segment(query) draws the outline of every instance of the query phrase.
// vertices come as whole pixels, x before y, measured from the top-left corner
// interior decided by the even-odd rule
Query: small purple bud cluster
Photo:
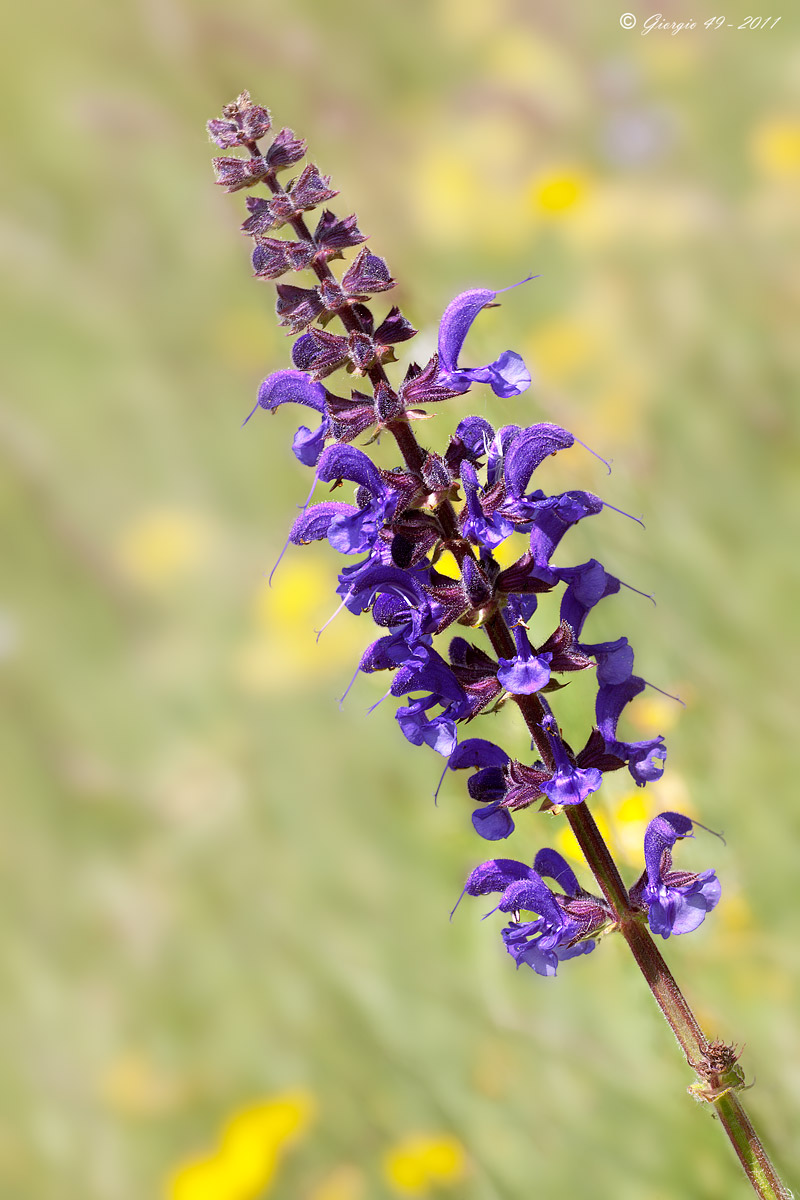
[[[312,274],[307,286],[278,282],[276,310],[281,325],[294,337],[292,368],[273,373],[260,386],[256,408],[272,411],[290,402],[316,411],[319,425],[299,427],[292,444],[297,460],[314,469],[314,483],[355,484],[354,503],[331,501],[305,505],[288,537],[296,545],[326,539],[339,553],[357,558],[340,572],[337,590],[342,606],[357,614],[369,611],[382,633],[361,656],[359,672],[391,672],[389,694],[402,701],[395,716],[408,742],[428,745],[447,759],[445,770],[471,769],[467,790],[478,806],[471,819],[478,834],[491,841],[507,838],[515,828],[512,814],[536,803],[541,811],[582,804],[601,787],[602,774],[626,767],[639,787],[661,776],[666,750],[662,736],[632,743],[617,737],[621,712],[647,685],[633,670],[633,652],[626,638],[592,644],[583,637],[586,617],[601,600],[618,592],[622,583],[595,559],[565,568],[553,560],[569,528],[604,509],[604,501],[583,490],[547,495],[530,481],[541,462],[575,443],[574,435],[551,423],[494,427],[481,417],[467,415],[457,426],[443,455],[422,448],[410,425],[427,414],[423,406],[466,393],[475,384],[488,384],[497,397],[512,399],[528,389],[532,379],[520,355],[508,350],[485,366],[467,367],[461,361],[465,340],[475,319],[500,293],[486,288],[466,291],[450,302],[440,322],[437,351],[423,367],[412,363],[399,386],[391,384],[385,368],[395,360],[394,347],[418,332],[396,306],[376,319],[370,298],[395,287],[386,262],[362,246],[338,281],[329,264],[365,241],[354,215],[340,219],[324,206],[312,230],[306,216],[338,194],[313,163],[284,186],[277,175],[303,158],[306,144],[284,128],[265,152],[257,144],[270,130],[270,116],[244,93],[207,127],[221,149],[243,148],[249,155],[214,159],[217,182],[229,192],[264,184],[270,197],[249,196],[243,232],[253,239],[252,263],[256,277],[273,280],[299,270]],[[551,975],[558,960],[592,950],[598,933],[614,923],[608,903],[582,892],[570,868],[553,850],[542,850],[531,868],[511,860],[492,860],[473,872],[464,890],[472,896],[500,890],[500,912],[537,914],[533,922],[513,921],[502,935],[513,958]],[[646,874],[631,893],[631,903],[663,937],[695,928],[718,899],[718,885],[712,871],[698,876],[671,872],[670,848],[693,827],[690,819],[667,813],[650,824],[645,840]],[[547,700],[565,674],[592,669],[597,673],[596,722],[580,750],[566,742]],[[510,699],[522,712],[539,756],[530,764],[518,761],[484,738],[459,739],[459,727]],[[394,437],[404,462],[393,470],[381,469],[352,441],[366,433],[373,442],[382,432]],[[540,640],[529,632],[540,595],[563,586],[559,625]],[[488,650],[459,633],[442,653],[433,640],[454,624],[488,634]],[[494,553],[514,533],[527,537],[527,549],[504,569]],[[326,381],[339,370],[352,378],[348,396],[330,390]],[[460,578],[453,579],[436,568],[445,551],[457,561]],[[342,333],[328,328],[336,317]]]

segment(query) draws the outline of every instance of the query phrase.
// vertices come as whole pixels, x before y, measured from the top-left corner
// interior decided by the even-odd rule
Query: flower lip
[[[541,790],[548,798],[553,806],[580,804],[600,788],[602,781],[602,773],[595,767],[582,768],[577,766],[572,759],[560,736],[556,722],[552,715],[548,715],[543,722],[553,753],[556,768],[552,778],[541,784]]]
[[[513,633],[517,650],[516,656],[510,659],[500,658],[497,679],[508,692],[515,695],[528,695],[537,692],[549,682],[551,675],[552,652],[535,653],[528,639],[522,623],[514,627]]]

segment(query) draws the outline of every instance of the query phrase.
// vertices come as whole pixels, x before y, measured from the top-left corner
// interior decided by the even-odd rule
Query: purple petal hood
[[[464,368],[459,366],[458,361],[464,342],[474,320],[484,307],[494,302],[499,293],[486,289],[472,289],[457,296],[446,309],[441,321],[438,340],[439,378],[457,393],[465,393],[474,382],[488,383],[498,397],[509,398],[521,394],[530,386],[531,376],[520,356],[513,351],[505,351],[493,362],[478,368]]]

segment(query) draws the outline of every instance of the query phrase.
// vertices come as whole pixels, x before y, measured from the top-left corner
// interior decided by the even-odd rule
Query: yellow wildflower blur
[[[647,691],[632,701],[626,712],[626,716],[630,719],[631,723],[638,731],[645,732],[652,736],[653,732],[664,733],[674,727],[683,711],[682,705],[671,698]]]
[[[467,44],[477,41],[483,43],[503,20],[503,11],[506,5],[499,0],[491,5],[486,4],[484,0],[439,0],[438,9],[439,25],[448,40]]]
[[[727,885],[723,903],[720,905],[719,916],[720,924],[723,931],[739,937],[759,932],[758,927],[751,909],[744,895],[733,886]]]
[[[477,164],[471,157],[436,146],[423,146],[413,176],[417,183],[415,190],[417,214],[420,226],[426,229],[441,243],[460,245],[483,218],[483,180]]]
[[[525,197],[519,181],[519,162],[525,160],[529,151],[525,130],[518,124],[491,113],[482,112],[474,114],[460,114],[456,126],[442,120],[419,147],[410,177],[414,183],[407,200],[422,229],[439,244],[457,246],[470,239],[480,228],[482,245],[497,251],[518,248],[518,230],[526,221]],[[489,195],[487,188],[485,158],[491,161],[492,188]],[[486,280],[486,286],[500,286],[499,281]]]
[[[596,365],[600,349],[601,331],[585,322],[572,319],[555,319],[540,325],[530,337],[526,348],[537,375],[543,382],[560,384],[580,373],[588,366]]]
[[[134,582],[147,589],[159,589],[182,579],[206,558],[211,540],[208,524],[195,513],[176,509],[165,508],[146,511],[138,515],[121,532],[114,550],[115,557],[123,572]]]
[[[558,217],[579,206],[587,194],[588,182],[584,174],[578,169],[569,168],[550,172],[536,177],[529,185],[528,196],[529,202],[534,211],[546,217]]]
[[[331,583],[333,573],[330,564],[314,558],[308,553],[301,553],[289,561],[284,560],[277,569],[272,586],[265,580],[259,588],[254,599],[254,614],[257,627],[268,632],[277,627],[285,629],[287,625],[299,632],[309,632],[319,614],[320,596],[326,599],[333,594]]]
[[[560,828],[553,841],[554,846],[561,854],[575,862],[584,864],[585,860],[576,838],[568,825],[564,823]],[[603,839],[613,848],[612,832],[608,820],[602,811],[594,810],[593,814]]]
[[[755,163],[765,175],[780,178],[800,178],[800,120],[780,117],[769,117],[756,126],[751,135],[751,152]]]
[[[418,1135],[407,1138],[384,1155],[383,1169],[386,1179],[397,1191],[409,1194],[422,1194],[434,1187],[454,1184],[463,1179],[466,1168],[466,1156],[463,1146],[454,1137],[447,1135]]]
[[[167,1200],[253,1200],[265,1194],[277,1171],[283,1151],[301,1137],[313,1118],[316,1105],[313,1097],[305,1091],[296,1091],[277,1096],[240,1109],[228,1122],[223,1130],[219,1149],[209,1156],[189,1162],[179,1168],[168,1181]]]
[[[634,789],[620,799],[615,808],[615,840],[619,853],[628,863],[641,869],[643,862],[643,839],[647,824],[652,815],[652,806],[646,795],[646,789]]]
[[[253,609],[255,631],[238,649],[234,657],[233,672],[237,683],[247,693],[262,694],[302,684],[310,676],[319,676],[320,671],[349,667],[359,660],[366,639],[363,628],[344,610],[319,639],[316,634],[336,610],[339,602],[334,590],[335,578],[330,563],[304,548],[304,553],[284,559],[278,568],[271,587],[265,579],[254,596]]]

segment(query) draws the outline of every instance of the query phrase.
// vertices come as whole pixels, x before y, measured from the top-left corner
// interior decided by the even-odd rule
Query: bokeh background
[[[383,1200],[400,1195],[451,1195],[470,1200],[578,1196],[601,1200],[709,1200],[750,1194],[718,1127],[685,1093],[691,1077],[622,945],[613,940],[548,981],[514,968],[478,901],[447,917],[469,869],[493,852],[472,833],[463,779],[451,775],[432,804],[442,760],[405,743],[386,705],[366,716],[384,681],[363,679],[337,708],[372,625],[342,614],[316,644],[314,631],[333,610],[333,551],[290,550],[269,590],[265,582],[309,479],[291,455],[292,413],[240,426],[263,375],[288,364],[289,343],[275,328],[272,287],[251,280],[239,197],[214,189],[203,123],[244,87],[311,143],[313,160],[334,177],[340,214],[354,211],[401,283],[393,296],[422,332],[408,353],[426,354],[449,299],[468,286],[501,287],[539,272],[472,330],[469,360],[483,363],[508,346],[527,357],[537,382],[521,400],[498,402],[478,388],[423,428],[435,446],[467,409],[500,421],[554,420],[615,463],[612,475],[579,447],[542,468],[544,487],[589,487],[648,526],[606,511],[563,543],[562,563],[594,556],[658,604],[624,591],[592,616],[597,637],[629,635],[644,677],[684,698],[686,709],[649,690],[626,727],[670,737],[666,777],[643,792],[610,777],[595,806],[632,882],[647,819],[675,807],[726,833],[726,846],[704,833],[680,848],[681,864],[720,871],[725,899],[697,934],[666,945],[667,957],[709,1032],[743,1045],[752,1115],[795,1182],[800,1073],[796,767],[798,650],[797,219],[800,190],[800,45],[791,5],[774,28],[737,28],[751,12],[728,0],[725,28],[702,28],[718,11],[663,2],[665,20],[697,20],[694,31],[640,33],[650,9],[626,0],[640,27],[626,31],[611,5],[437,0],[216,4],[206,0],[41,1],[8,9],[3,30],[4,298],[2,453],[2,942],[0,1191],[9,1200],[256,1200]],[[561,823],[527,813],[503,853],[529,859],[543,843],[571,852]],[[476,732],[524,745],[511,711]],[[568,723],[587,701],[576,683],[559,709]]]

